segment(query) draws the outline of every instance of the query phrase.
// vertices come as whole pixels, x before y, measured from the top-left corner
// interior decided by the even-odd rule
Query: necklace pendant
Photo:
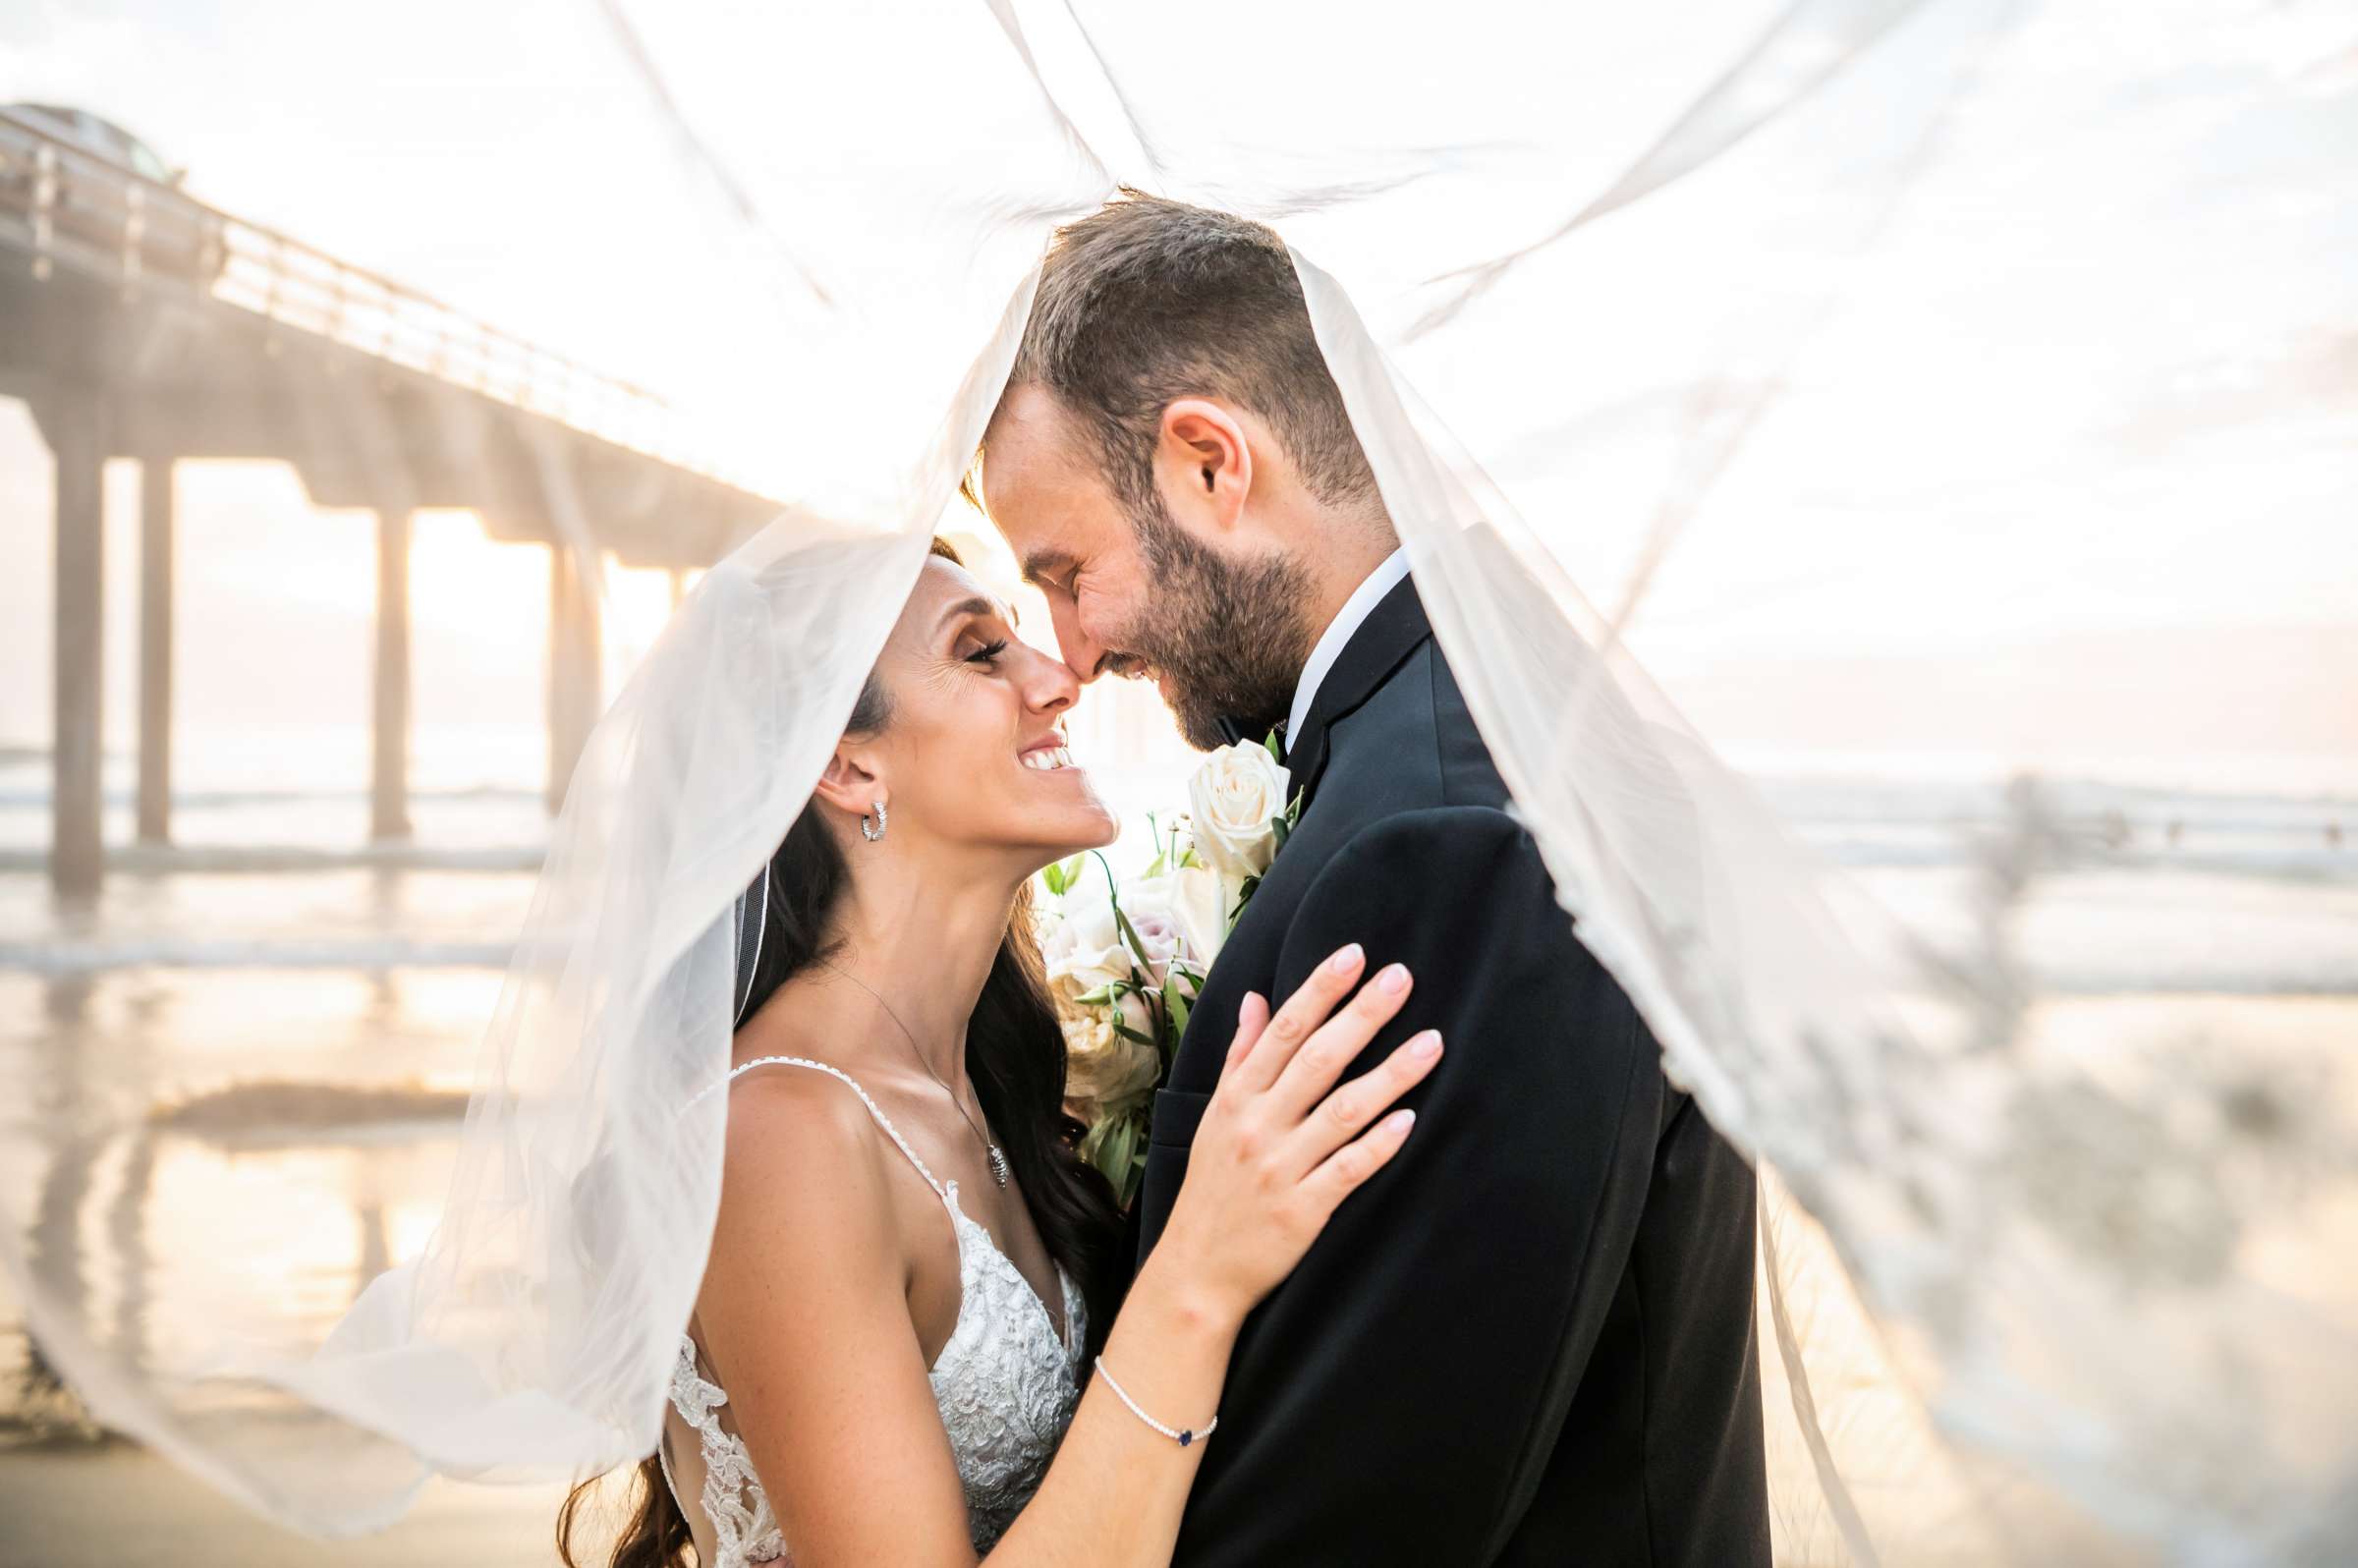
[[[988,1161],[992,1175],[997,1186],[1003,1189],[1010,1185],[1011,1171],[1009,1161],[1000,1147],[993,1143],[988,1146]]]

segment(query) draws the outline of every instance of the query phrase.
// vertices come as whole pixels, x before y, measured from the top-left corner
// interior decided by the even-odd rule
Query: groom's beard
[[[1226,720],[1250,740],[1273,728],[1284,718],[1314,640],[1306,623],[1312,592],[1308,572],[1287,556],[1235,562],[1190,535],[1171,519],[1156,497],[1151,515],[1134,520],[1154,582],[1149,605],[1106,666],[1119,674],[1140,675],[1142,663],[1160,678],[1162,692],[1187,742],[1201,750],[1212,750],[1227,741]]]

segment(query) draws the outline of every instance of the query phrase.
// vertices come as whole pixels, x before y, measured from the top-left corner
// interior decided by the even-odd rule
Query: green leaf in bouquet
[[[1146,945],[1117,902],[1113,907],[1119,932],[1141,969],[1146,966],[1148,950]]]
[[[1285,758],[1276,731],[1272,730],[1265,736],[1263,744],[1273,761],[1283,766]]]
[[[1118,1119],[1101,1117],[1090,1126],[1080,1144],[1078,1151],[1083,1161],[1102,1174],[1119,1190],[1119,1180],[1122,1169],[1109,1158],[1108,1142]]]
[[[1085,1007],[1109,1007],[1115,1004],[1121,985],[1117,982],[1102,986],[1074,998],[1074,1004]]]
[[[1141,1117],[1133,1112],[1117,1119],[1108,1132],[1101,1161],[1096,1164],[1112,1185],[1118,1204],[1125,1209],[1135,1198],[1143,1168],[1143,1142],[1140,1137]]]
[[[1283,814],[1270,819],[1270,826],[1274,841],[1274,851],[1282,851],[1291,830],[1290,825]]]
[[[1182,973],[1175,965],[1165,981],[1162,993],[1166,1016],[1170,1019],[1174,1035],[1183,1036],[1187,1028],[1191,1008],[1189,1000],[1181,987]]]
[[[1138,1032],[1127,1025],[1117,1015],[1112,1023],[1112,1029],[1117,1036],[1133,1042],[1154,1047],[1158,1043],[1151,1036]]]

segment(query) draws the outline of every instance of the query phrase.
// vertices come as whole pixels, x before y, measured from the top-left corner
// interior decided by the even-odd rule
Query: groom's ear
[[[1172,400],[1163,411],[1155,459],[1158,480],[1175,513],[1202,532],[1226,533],[1235,528],[1252,485],[1253,454],[1244,428],[1232,411],[1213,399],[1189,397]]]

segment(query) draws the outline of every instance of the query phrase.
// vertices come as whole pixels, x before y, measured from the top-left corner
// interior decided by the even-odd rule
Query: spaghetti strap
[[[879,1127],[910,1161],[939,1199],[955,1210],[953,1194],[930,1171],[912,1147],[859,1083],[841,1070],[828,1064],[797,1056],[773,1055],[754,1059],[734,1068],[724,1080],[710,1086],[696,1097],[733,1082],[742,1075],[763,1066],[793,1066],[826,1074],[848,1087],[860,1099]]]

